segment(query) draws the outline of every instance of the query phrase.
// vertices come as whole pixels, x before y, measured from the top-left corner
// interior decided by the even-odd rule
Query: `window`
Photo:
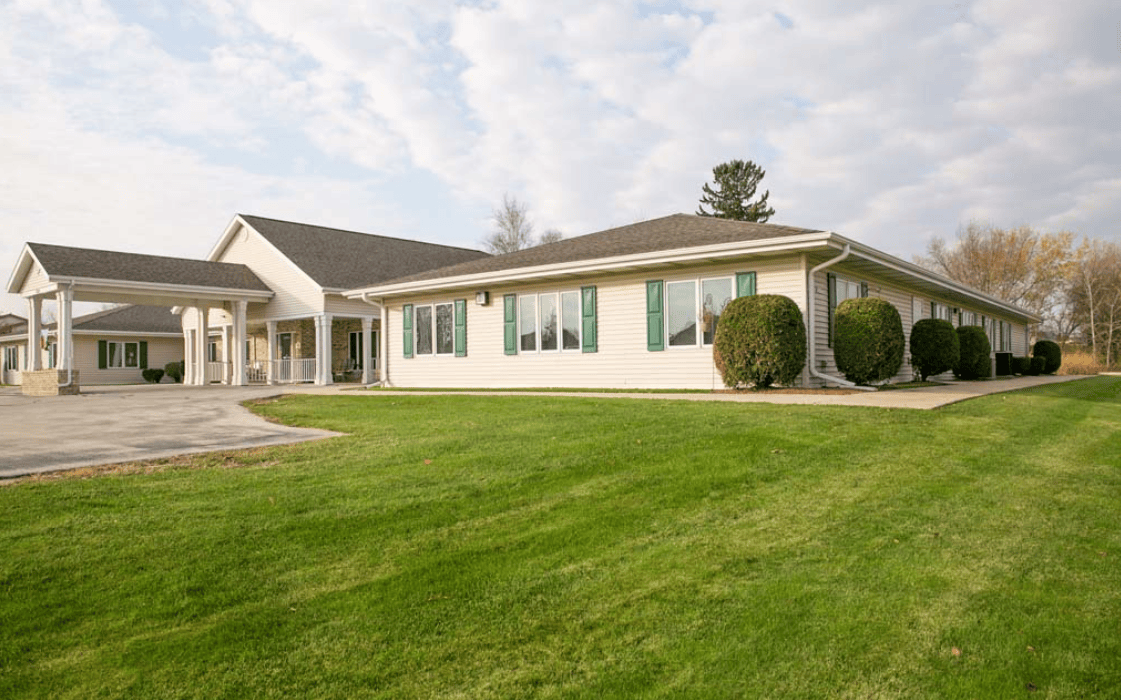
[[[562,350],[579,350],[581,346],[581,315],[579,291],[561,292],[562,318],[562,332],[563,336],[562,345]]]
[[[522,295],[505,295],[505,354],[517,354],[521,352],[558,352],[573,351],[594,352],[595,312],[594,287],[586,287],[583,291],[589,295],[582,302],[581,291],[552,292]]]
[[[415,318],[414,328],[415,342],[415,350],[417,355],[449,355],[455,352],[455,341],[454,308],[451,302],[431,305],[416,306],[414,310]]]
[[[57,342],[49,342],[47,349],[47,369],[52,369],[56,368],[57,362]]]
[[[964,311],[961,315],[961,325],[966,326],[973,326],[977,325],[977,316],[976,312]]]
[[[210,341],[208,344],[208,362],[218,362],[218,343],[215,341]]]
[[[697,341],[696,281],[686,281],[684,282],[667,282],[666,286],[667,318],[667,335],[670,347],[695,346]]]
[[[111,341],[107,343],[107,368],[134,368],[139,367],[139,344],[136,342],[119,342]]]
[[[952,313],[950,307],[944,304],[932,301],[931,304],[931,312],[932,318],[939,319],[952,322]]]
[[[666,333],[670,347],[712,346],[717,325],[725,307],[734,297],[734,286],[732,277],[722,277],[698,280],[670,281],[665,283],[666,307]],[[696,294],[699,286],[700,295]]]
[[[19,346],[6,346],[4,349],[4,369],[13,371],[20,369],[19,364]]]

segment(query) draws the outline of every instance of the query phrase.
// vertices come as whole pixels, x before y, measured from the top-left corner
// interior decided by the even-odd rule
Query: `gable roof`
[[[490,258],[488,254],[481,251],[285,221],[250,215],[238,215],[242,219],[313,280],[323,288],[340,290],[378,283],[394,278],[474,260]]]
[[[126,305],[79,316],[73,320],[73,330],[78,331],[105,331],[147,333],[170,333],[178,335],[182,333],[181,318],[167,307],[138,305]]]
[[[735,221],[680,213],[606,230],[535,247],[387,280],[387,285],[462,276],[657,252],[712,245],[782,238],[823,232],[818,230],[771,224]]]
[[[215,262],[36,243],[26,243],[27,248],[51,278],[109,279],[117,281],[209,287],[224,289],[271,291],[246,265]]]

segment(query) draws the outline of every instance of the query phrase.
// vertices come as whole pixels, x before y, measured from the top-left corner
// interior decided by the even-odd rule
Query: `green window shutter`
[[[504,351],[506,355],[516,355],[518,351],[517,346],[517,314],[516,295],[512,294],[508,294],[503,296],[504,302]]]
[[[869,294],[869,287],[867,282],[860,282],[860,294],[862,298],[867,298]]]
[[[108,355],[107,340],[98,340],[98,365],[99,369],[106,369],[108,365]]]
[[[827,336],[827,343],[830,348],[833,346],[833,333],[834,313],[836,302],[836,276],[832,273],[827,273]]]
[[[455,356],[464,358],[467,354],[467,344],[466,299],[458,299],[454,301],[454,346]]]
[[[647,341],[648,351],[664,351],[664,312],[663,289],[663,280],[652,280],[646,282],[647,315]]]
[[[756,272],[736,273],[736,297],[750,296],[754,296],[756,292]]]
[[[405,358],[413,358],[413,304],[405,304],[402,308],[403,344],[403,354]]]
[[[597,323],[596,300],[596,286],[591,286],[581,287],[582,299],[582,334],[583,338],[582,349],[583,353],[597,353]]]
[[[147,341],[139,341],[139,369],[148,369],[148,345]]]

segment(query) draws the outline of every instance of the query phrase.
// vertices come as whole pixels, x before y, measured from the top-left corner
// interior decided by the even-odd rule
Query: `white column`
[[[277,360],[278,351],[277,342],[277,322],[274,320],[266,320],[268,353],[267,360],[267,382],[270,386],[276,383],[276,378],[275,363]]]
[[[236,386],[243,386],[247,384],[246,369],[247,358],[245,352],[245,347],[247,336],[247,300],[238,300],[233,303],[233,351],[232,355],[233,363],[232,383]]]
[[[196,366],[195,385],[207,385],[207,371],[209,332],[209,307],[200,302],[196,308],[198,320],[196,335]]]
[[[42,297],[29,297],[27,353],[25,360],[25,365],[28,371],[34,371],[42,369],[42,358],[40,346],[42,302]]]
[[[224,365],[223,374],[221,382],[228,385],[232,383],[231,361],[232,359],[231,345],[232,325],[224,325],[221,330],[222,346],[221,360]]]
[[[379,360],[380,364],[379,373],[379,378],[381,386],[389,386],[389,369],[388,334],[389,324],[388,319],[389,313],[383,298],[381,306],[381,315],[379,327],[379,339],[380,345]]]
[[[193,338],[193,329],[189,328],[184,328],[183,332],[184,340],[183,367],[183,374],[182,381],[184,385],[188,385],[193,384],[193,349],[195,345]]]
[[[65,370],[73,368],[72,308],[73,291],[70,287],[58,290],[57,297],[58,308],[57,313],[57,349],[58,359],[57,368]]]
[[[373,317],[363,317],[361,321],[362,325],[362,383],[366,385],[370,384],[372,375],[371,369],[373,350],[372,335]]]
[[[332,315],[327,313],[315,317],[316,341],[316,384],[325,385],[332,383],[332,335],[331,331]]]

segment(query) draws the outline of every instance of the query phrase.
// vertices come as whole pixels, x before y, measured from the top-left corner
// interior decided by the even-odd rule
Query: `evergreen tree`
[[[764,223],[776,212],[767,206],[769,191],[764,192],[758,201],[752,202],[757,186],[765,175],[765,171],[751,161],[734,160],[719,165],[713,168],[715,190],[706,183],[703,187],[703,193],[697,215]],[[705,209],[706,205],[710,207],[711,211]]]

